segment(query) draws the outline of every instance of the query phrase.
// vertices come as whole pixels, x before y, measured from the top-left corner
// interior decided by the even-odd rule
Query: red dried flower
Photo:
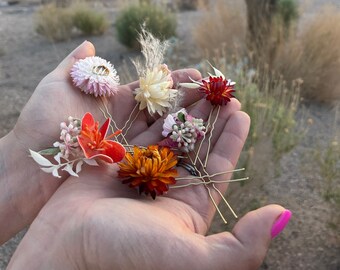
[[[118,164],[120,168],[119,172],[119,176],[124,178],[128,177],[128,179],[122,181],[124,184],[128,183],[130,187],[134,188],[137,187],[140,194],[144,192],[147,196],[149,193],[154,200],[157,195],[161,195],[169,189],[169,186],[176,183],[175,177],[177,176],[177,170],[173,168],[177,163],[177,159],[174,153],[169,148],[165,147],[160,148],[156,145],[152,145],[145,148],[140,148],[135,145],[133,153],[134,154],[126,153],[125,158],[122,162]]]
[[[210,75],[209,80],[202,80],[203,85],[200,86],[199,90],[203,92],[207,95],[206,99],[210,101],[212,105],[225,105],[230,101],[233,96],[233,92],[235,92],[234,85],[236,84],[230,80],[227,80],[221,76],[219,77],[215,77],[211,76]]]
[[[121,161],[124,157],[126,152],[124,147],[119,143],[108,139],[120,133],[122,131],[118,131],[106,138],[105,139],[110,123],[110,119],[107,119],[99,130],[99,123],[95,121],[91,113],[86,113],[82,119],[80,135],[77,137],[79,144],[83,151],[86,158],[98,158],[103,160],[109,163],[113,163]]]

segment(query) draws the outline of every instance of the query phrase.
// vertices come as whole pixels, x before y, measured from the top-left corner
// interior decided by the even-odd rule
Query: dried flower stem
[[[195,161],[194,159],[193,165],[196,165],[198,157],[199,157],[199,154],[201,150],[201,148],[203,144],[204,140],[206,136],[206,132],[200,142],[197,152],[196,156],[195,157]],[[209,114],[208,120],[207,121],[206,130],[207,132],[210,127],[210,122],[213,111],[213,109],[212,109]]]
[[[208,159],[209,157],[211,145],[211,140],[213,133],[213,131],[215,127],[215,125],[219,116],[219,114],[221,106],[217,106],[217,112],[214,120],[211,126],[211,128],[208,140],[208,147],[206,156],[203,168],[206,168]],[[216,110],[214,109],[216,108],[212,109],[212,110]]]
[[[217,184],[228,183],[244,181],[249,180],[249,177],[244,177],[246,178],[240,178],[228,180],[222,180],[218,181],[214,180],[207,181],[193,182],[181,185],[169,187],[172,188],[181,188],[191,186],[203,185],[207,185],[216,183]],[[184,179],[186,178],[177,179],[176,177],[176,181],[191,180],[196,180],[191,178]],[[199,176],[201,177],[196,177],[196,179],[205,179],[203,178],[208,176]],[[220,194],[222,194],[221,192]]]
[[[117,125],[109,111],[107,105],[107,99],[105,97],[101,96],[100,98],[102,102],[104,109],[105,107],[105,111],[99,106],[100,111],[101,111],[106,119],[110,118],[113,125],[113,127],[111,123],[110,124],[111,132],[113,133],[117,132],[115,131],[120,129],[118,127]],[[128,144],[128,142],[125,137],[123,133],[121,133],[117,135],[117,137],[118,139],[118,136],[122,136],[122,139],[127,146]]]
[[[129,131],[132,126],[132,125],[139,115],[140,111],[141,112],[139,109],[138,111],[134,118],[133,119],[130,123],[130,124],[126,130],[124,134],[124,136],[126,136],[128,131]],[[132,114],[133,113],[129,114],[132,115]]]
[[[205,183],[212,183],[212,187],[216,190],[226,205],[232,213],[236,219],[237,218],[238,218],[234,211],[231,207],[230,205],[224,196],[221,192],[215,185],[215,183],[224,183],[222,182],[228,183],[232,181],[228,180],[225,180],[228,182],[222,181],[213,181],[211,180],[211,176],[209,174],[206,170],[202,163],[201,159],[200,158],[198,159],[201,164],[203,171],[207,174],[205,175],[209,175],[208,180],[210,181]],[[245,180],[247,179],[245,178],[246,179],[241,178],[241,180],[240,179],[236,179],[236,181],[240,181]],[[217,115],[216,119],[218,117],[219,111],[218,110]],[[233,182],[235,182],[234,180]]]
[[[200,171],[200,169],[199,171],[195,165],[195,168],[199,176],[198,178],[203,180],[199,183],[196,183],[196,185],[199,184],[204,184],[204,187],[207,189],[209,197],[211,200],[216,210],[219,214],[224,223],[227,224],[227,222],[220,210],[218,206],[213,197],[209,188],[205,183],[208,183],[206,182],[205,182]],[[191,162],[192,164],[193,162],[193,161],[190,155],[189,154],[189,158]],[[188,184],[190,187],[190,184],[195,185],[195,183],[190,183]],[[187,185],[181,185],[183,186],[177,186],[180,187],[185,187]],[[196,154],[196,158],[198,155],[199,154]],[[209,180],[210,181],[211,181],[210,177]],[[173,188],[175,188],[174,186]]]
[[[226,171],[218,173],[217,173],[210,175],[209,176],[211,178],[221,175],[229,173],[241,171],[245,170],[245,168],[240,168],[242,169],[238,169]],[[194,177],[184,177],[176,178],[176,180],[193,180],[199,178],[201,178],[196,176]],[[203,175],[202,179],[203,181],[205,177],[206,177],[208,176],[204,176]],[[220,181],[216,181],[212,180],[212,182],[217,182],[217,183]],[[229,180],[227,181],[232,181],[230,180]]]
[[[130,114],[127,121],[125,123],[123,127],[122,126],[122,130],[124,130],[131,119],[133,114],[134,114],[135,110],[138,108],[138,104],[137,102]]]
[[[219,214],[222,219],[225,225],[226,223],[227,225],[227,220],[225,219],[218,206],[213,198],[213,197],[209,188],[208,188],[209,187],[205,185],[207,188],[209,194],[209,197],[212,198],[212,202],[214,205]]]
[[[231,206],[230,205],[223,194],[221,192],[215,185],[214,183],[212,184],[214,189],[218,192],[222,199],[229,209],[234,216],[235,218],[239,218],[238,217]],[[247,180],[247,178],[242,179],[245,180]],[[239,179],[235,179],[239,181],[241,180]]]

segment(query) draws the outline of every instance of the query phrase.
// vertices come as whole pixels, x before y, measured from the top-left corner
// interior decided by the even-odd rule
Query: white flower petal
[[[83,163],[85,163],[81,160],[77,163],[76,168],[76,172],[77,174],[81,171]]]
[[[134,92],[135,96],[135,100],[140,103],[139,108],[141,110],[147,108],[150,115],[156,113],[162,115],[167,109],[172,107],[172,103],[175,99],[178,91],[175,89],[171,89],[173,82],[170,74],[168,69],[166,69],[161,65],[150,71],[149,69],[143,78],[142,76],[139,81],[140,85],[138,89],[137,87]]]
[[[96,160],[92,159],[83,159],[83,161],[87,164],[91,166],[99,166]]]
[[[195,89],[200,87],[200,85],[196,83],[180,83],[179,86],[182,87],[191,89]]]
[[[70,74],[73,80],[74,84],[87,94],[92,94],[97,97],[98,96],[107,96],[114,95],[118,90],[119,81],[119,77],[116,71],[113,66],[110,62],[97,56],[93,56],[82,59],[75,63],[71,70]]]
[[[223,73],[219,70],[216,68],[212,66],[213,69],[215,73],[215,77],[222,77],[222,79],[225,79],[225,77]]]
[[[41,168],[41,170],[47,173],[52,173],[55,168],[54,166],[50,167],[45,167]]]
[[[72,176],[79,177],[77,173],[74,172],[72,167],[69,163],[67,164],[66,165],[66,166],[61,170],[66,171]]]
[[[33,158],[33,160],[41,166],[53,166],[53,165],[49,160],[45,158],[41,155],[38,153],[34,151],[29,149],[31,157]]]

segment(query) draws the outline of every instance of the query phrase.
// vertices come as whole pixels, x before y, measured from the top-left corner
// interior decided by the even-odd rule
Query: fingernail
[[[283,231],[286,226],[288,223],[292,215],[292,211],[285,209],[275,222],[273,226],[272,227],[271,234],[272,238],[274,238]]]

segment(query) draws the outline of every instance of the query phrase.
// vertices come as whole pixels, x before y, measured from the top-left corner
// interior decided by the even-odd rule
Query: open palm
[[[270,206],[249,214],[239,221],[233,234],[223,233],[206,237],[204,236],[210,226],[215,210],[206,188],[202,185],[170,190],[166,196],[158,197],[154,201],[149,197],[139,196],[136,191],[121,183],[117,175],[117,165],[102,165],[98,167],[86,167],[81,173],[79,178],[71,177],[67,178],[40,212],[15,254],[9,268],[18,269],[25,267],[29,269],[71,269],[75,268],[88,269],[255,269],[262,261],[269,243],[271,227],[275,218],[283,211],[280,206]],[[239,102],[233,98],[231,103],[221,109],[213,134],[208,163],[206,169],[211,174],[234,169],[249,130],[249,117],[241,111]],[[60,97],[64,102],[62,109],[57,104],[54,109],[47,105],[46,111],[51,110],[46,117],[53,119],[48,136],[53,143],[52,131],[57,135],[59,130],[54,127],[69,115],[80,116],[90,110],[97,119],[103,118],[94,99],[76,91],[64,82],[53,82],[56,87],[67,86],[70,94],[66,92]],[[149,119],[146,114],[140,114],[128,134],[128,139],[131,144],[145,145],[154,144],[161,141],[162,119]],[[132,93],[135,83],[127,86],[122,86],[119,93],[108,104],[108,109],[118,126],[122,126],[135,105]],[[187,107],[192,116],[207,119],[212,106],[205,99],[197,102],[199,95],[193,92],[186,92],[181,106]],[[199,75],[193,71],[174,73],[175,81],[182,82]],[[201,157],[206,157],[208,148],[205,142],[202,148]],[[46,254],[44,259],[37,261],[33,259],[42,252]],[[221,199],[216,191],[210,190],[216,202]],[[227,188],[227,184],[217,184],[223,194]],[[224,175],[213,180],[228,180],[232,175]],[[44,131],[36,131],[42,138],[49,142]],[[185,176],[189,173],[179,167],[180,176]],[[262,229],[253,228],[252,221]],[[49,93],[45,100],[52,98]],[[37,114],[38,120],[33,121],[39,121],[41,115]]]

